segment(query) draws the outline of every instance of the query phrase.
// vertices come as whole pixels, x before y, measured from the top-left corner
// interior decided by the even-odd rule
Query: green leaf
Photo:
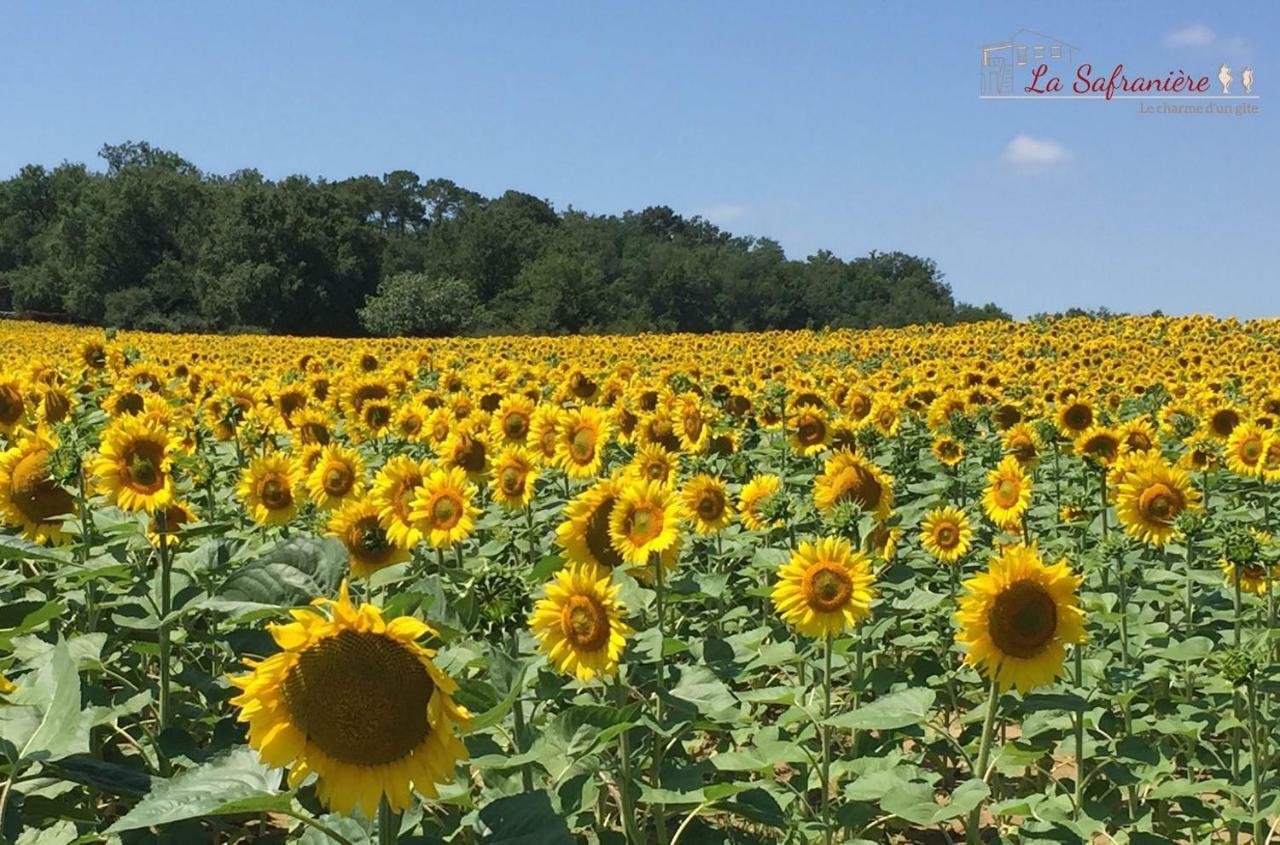
[[[574,840],[565,822],[553,808],[548,794],[543,791],[516,794],[497,799],[479,810],[479,819],[488,831],[481,838],[481,842],[491,845],[570,845]]]
[[[707,668],[699,666],[687,666],[682,669],[679,681],[671,691],[673,697],[692,704],[701,715],[720,721],[731,720],[736,717],[740,705],[730,689]]]
[[[22,679],[17,691],[9,697],[10,706],[0,707],[0,736],[12,745],[18,760],[47,760],[88,751],[88,725],[81,708],[81,686],[75,663],[65,640],[60,640],[43,658],[36,672]]]
[[[306,605],[315,597],[327,597],[335,594],[342,579],[346,574],[348,556],[342,544],[331,538],[300,537],[276,545],[257,558],[235,570],[216,592],[216,597],[224,600],[282,607]]]
[[[142,796],[151,790],[152,777],[144,772],[118,764],[102,761],[89,754],[76,754],[45,765],[55,772],[60,778],[87,786],[91,786],[114,795]]]
[[[131,810],[108,829],[107,833],[117,833],[201,817],[266,812],[281,812],[292,807],[292,794],[279,791],[280,774],[259,762],[256,752],[240,746],[205,763],[167,780],[154,780],[152,791]]]
[[[515,677],[503,699],[495,706],[473,718],[471,729],[475,731],[483,730],[501,722],[514,706],[517,699],[523,690],[527,668],[527,664],[522,663],[516,671]]]
[[[897,692],[891,693],[854,711],[841,714],[829,720],[830,726],[846,729],[869,730],[888,730],[926,723],[936,694],[933,690],[922,688],[910,688]]]

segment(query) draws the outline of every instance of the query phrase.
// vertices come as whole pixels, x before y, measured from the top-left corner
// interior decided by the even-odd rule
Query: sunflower
[[[963,557],[969,550],[973,535],[968,517],[963,510],[952,506],[948,506],[935,509],[929,512],[921,524],[921,542],[924,549],[935,558],[946,563],[954,563]]]
[[[169,546],[176,546],[182,541],[181,533],[184,526],[196,521],[196,517],[193,510],[186,504],[175,500],[169,503],[165,508],[156,510],[148,521],[147,530],[147,536],[152,545],[158,548],[162,542]],[[161,516],[163,516],[163,530],[161,530]]]
[[[783,523],[781,519],[770,519],[765,512],[766,503],[781,492],[781,479],[775,475],[767,474],[754,476],[743,488],[739,497],[739,514],[744,525],[750,530],[758,531],[781,526]]]
[[[296,788],[315,773],[318,799],[336,813],[351,814],[358,806],[366,817],[373,817],[384,795],[393,812],[404,811],[411,803],[411,790],[436,798],[436,785],[453,782],[455,764],[468,755],[455,731],[469,727],[470,715],[452,700],[457,684],[433,665],[434,653],[415,642],[433,630],[408,615],[385,621],[380,609],[370,604],[353,605],[344,581],[337,600],[318,600],[314,603],[326,609],[295,610],[291,624],[268,626],[280,651],[261,661],[246,661],[252,672],[228,680],[243,692],[230,702],[240,709],[238,720],[248,723],[248,741],[268,767],[287,767],[289,787]]]
[[[336,443],[331,443],[324,447],[306,479],[306,488],[311,499],[320,510],[328,510],[336,508],[348,501],[360,497],[364,490],[364,461],[358,452]]]
[[[868,559],[861,551],[854,552],[849,541],[843,538],[822,538],[815,543],[803,542],[779,572],[779,578],[772,591],[772,602],[781,619],[804,635],[815,637],[830,637],[838,634],[870,616],[870,604],[874,597],[873,577]]]
[[[1242,421],[1241,413],[1232,405],[1221,400],[1216,400],[1208,406],[1204,415],[1204,433],[1212,439],[1225,442]]]
[[[894,497],[891,478],[872,462],[854,453],[840,451],[825,462],[824,471],[814,480],[814,499],[816,507],[825,514],[841,502],[850,502],[879,521],[887,519],[892,508]]]
[[[1084,616],[1075,593],[1083,579],[1073,574],[1065,560],[1046,567],[1034,546],[1010,546],[992,560],[986,572],[964,582],[966,593],[960,600],[956,618],[960,628],[956,639],[969,647],[964,662],[978,668],[1003,691],[1012,686],[1024,694],[1037,687],[1052,683],[1061,672],[1068,644],[1079,645],[1085,641]]]
[[[257,457],[243,470],[237,492],[255,522],[265,525],[285,525],[297,514],[299,494],[302,480],[298,465],[287,455],[280,452]]]
[[[23,384],[19,379],[10,377],[0,378],[0,431],[6,435],[10,435],[15,429],[24,424],[29,409],[23,397]]]
[[[560,421],[556,437],[556,460],[570,478],[582,479],[595,477],[599,472],[603,458],[604,448],[609,438],[610,429],[607,417],[594,406],[567,411]]]
[[[722,530],[730,524],[732,517],[726,486],[722,480],[702,473],[691,478],[685,483],[681,495],[686,512],[691,515],[691,519],[694,530],[700,534],[713,534]]]
[[[0,516],[6,524],[20,528],[24,537],[37,544],[59,544],[68,540],[62,526],[62,518],[76,511],[75,499],[53,478],[49,468],[49,457],[57,443],[42,430],[24,435],[14,447],[0,453]]]
[[[545,589],[546,596],[536,603],[529,620],[531,630],[551,663],[561,672],[575,676],[582,682],[617,673],[619,659],[633,630],[621,620],[626,609],[618,599],[619,586],[611,586],[609,570],[589,564],[571,563],[559,571]]]
[[[541,461],[546,464],[554,464],[557,450],[560,411],[552,405],[540,404],[534,410],[530,419],[530,429],[527,441]]]
[[[1175,523],[1177,516],[1185,510],[1195,507],[1201,495],[1191,485],[1188,473],[1183,469],[1166,465],[1156,454],[1132,465],[1117,488],[1116,495],[1117,517],[1129,535],[1143,542],[1159,547],[1164,545],[1176,534]]]
[[[520,394],[512,394],[502,399],[492,417],[490,425],[490,439],[497,447],[510,445],[523,446],[527,443],[532,427],[532,419],[535,408],[535,404],[530,398]]]
[[[1031,494],[1031,481],[1024,473],[1016,457],[1007,454],[996,468],[988,473],[988,486],[983,495],[982,502],[985,512],[994,523],[1003,528],[1018,524],[1029,505]]]
[[[472,482],[480,482],[488,472],[490,467],[490,455],[487,442],[486,423],[482,415],[458,421],[438,450],[445,468],[461,468]]]
[[[694,393],[685,393],[678,397],[674,403],[673,424],[674,433],[678,437],[681,449],[689,453],[699,453],[705,451],[710,437],[713,415],[706,407],[701,397]]]
[[[1156,448],[1158,444],[1158,436],[1154,425],[1146,417],[1138,417],[1122,424],[1117,431],[1122,450],[1126,452],[1148,452]]]
[[[1225,450],[1225,462],[1228,468],[1237,474],[1245,477],[1258,478],[1264,476],[1265,460],[1274,434],[1253,422],[1237,424],[1227,439]]]
[[[565,555],[570,561],[599,566],[609,570],[625,565],[625,561],[613,546],[609,532],[611,516],[620,494],[622,483],[618,478],[600,480],[569,502],[565,513],[566,519],[556,530],[557,541],[565,551]]]
[[[1081,399],[1077,399],[1062,405],[1057,416],[1057,425],[1063,435],[1070,439],[1074,438],[1087,430],[1094,424],[1095,414],[1091,404]]]
[[[402,454],[390,457],[376,475],[370,491],[370,499],[379,509],[380,522],[390,540],[401,548],[410,549],[423,540],[423,534],[411,518],[412,504],[417,492],[434,469],[427,461],[420,462]]]
[[[139,417],[122,417],[111,424],[103,433],[98,456],[92,461],[92,470],[100,490],[107,495],[109,502],[127,511],[145,510],[150,512],[169,503],[174,495],[174,480],[171,472],[172,454],[179,446],[171,434],[160,423]]]
[[[476,490],[461,467],[434,471],[417,490],[413,499],[410,517],[430,545],[435,548],[449,548],[467,538],[474,529],[474,518],[481,511],[472,504]]]
[[[505,508],[514,510],[527,507],[533,499],[536,481],[539,474],[533,454],[523,447],[516,445],[508,445],[498,456],[494,463],[492,474],[489,484],[495,501]]]
[[[1015,457],[1020,465],[1027,469],[1034,469],[1038,462],[1038,457],[1041,446],[1041,439],[1033,427],[1026,422],[1019,422],[1005,430],[1002,436],[1002,443],[1003,451],[1008,455]]]
[[[962,443],[950,436],[945,435],[935,438],[930,449],[939,462],[948,467],[953,467],[960,463],[964,455],[964,449]]]
[[[1119,455],[1122,442],[1118,433],[1109,428],[1094,425],[1079,434],[1075,442],[1075,451],[1079,456],[1095,462],[1103,466],[1107,466],[1114,462]]]
[[[610,514],[609,533],[613,545],[625,561],[635,564],[646,564],[652,554],[667,552],[680,541],[679,524],[684,515],[680,501],[665,485],[651,481],[636,481],[625,484]]]
[[[809,456],[817,455],[827,448],[832,438],[832,427],[827,414],[820,406],[803,405],[787,420],[790,431],[790,443],[798,454]]]
[[[897,547],[904,534],[903,528],[892,526],[885,522],[878,522],[872,529],[868,537],[869,550],[876,556],[887,562],[892,561],[896,554]]]
[[[1241,592],[1262,596],[1266,594],[1272,581],[1280,580],[1280,566],[1268,566],[1258,563],[1251,563],[1238,567]],[[1225,581],[1228,586],[1233,587],[1237,576],[1237,566],[1226,558],[1221,558],[1219,564],[1220,568],[1224,574]]]
[[[409,551],[391,541],[379,518],[380,509],[372,500],[365,498],[352,498],[346,500],[330,517],[327,528],[329,534],[337,537],[347,549],[352,576],[368,578],[375,572],[387,566],[409,560]]]
[[[399,407],[395,412],[391,428],[395,435],[406,442],[418,442],[422,440],[425,432],[429,412],[421,402],[407,402]]]
[[[635,455],[624,472],[628,477],[639,480],[651,481],[666,484],[676,475],[679,464],[678,455],[669,451],[659,444],[649,444],[638,448]]]

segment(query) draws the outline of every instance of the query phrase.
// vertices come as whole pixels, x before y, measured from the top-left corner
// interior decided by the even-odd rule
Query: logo
[[[1249,65],[1240,70],[1238,82],[1230,63],[1220,63],[1216,74],[1217,89],[1213,86],[1210,72],[1189,72],[1180,67],[1151,74],[1134,72],[1121,62],[1097,66],[1091,61],[1079,61],[1084,51],[1072,44],[1034,30],[1020,29],[1008,38],[981,47],[979,99],[1098,99],[1108,101],[1116,99],[1260,99],[1253,91],[1255,73]]]

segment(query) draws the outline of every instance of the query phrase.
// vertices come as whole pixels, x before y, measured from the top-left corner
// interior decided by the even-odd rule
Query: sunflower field
[[[1280,843],[1280,612],[1280,322],[1151,317],[792,333],[398,340],[152,335],[7,321],[0,324],[0,841],[19,843],[626,843]]]

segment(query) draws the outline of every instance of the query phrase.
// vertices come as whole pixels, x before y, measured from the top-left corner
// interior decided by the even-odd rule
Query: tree
[[[361,324],[371,334],[383,336],[443,337],[459,333],[474,322],[479,303],[469,283],[455,277],[435,277],[421,273],[401,273],[383,280],[377,291],[358,312]]]

